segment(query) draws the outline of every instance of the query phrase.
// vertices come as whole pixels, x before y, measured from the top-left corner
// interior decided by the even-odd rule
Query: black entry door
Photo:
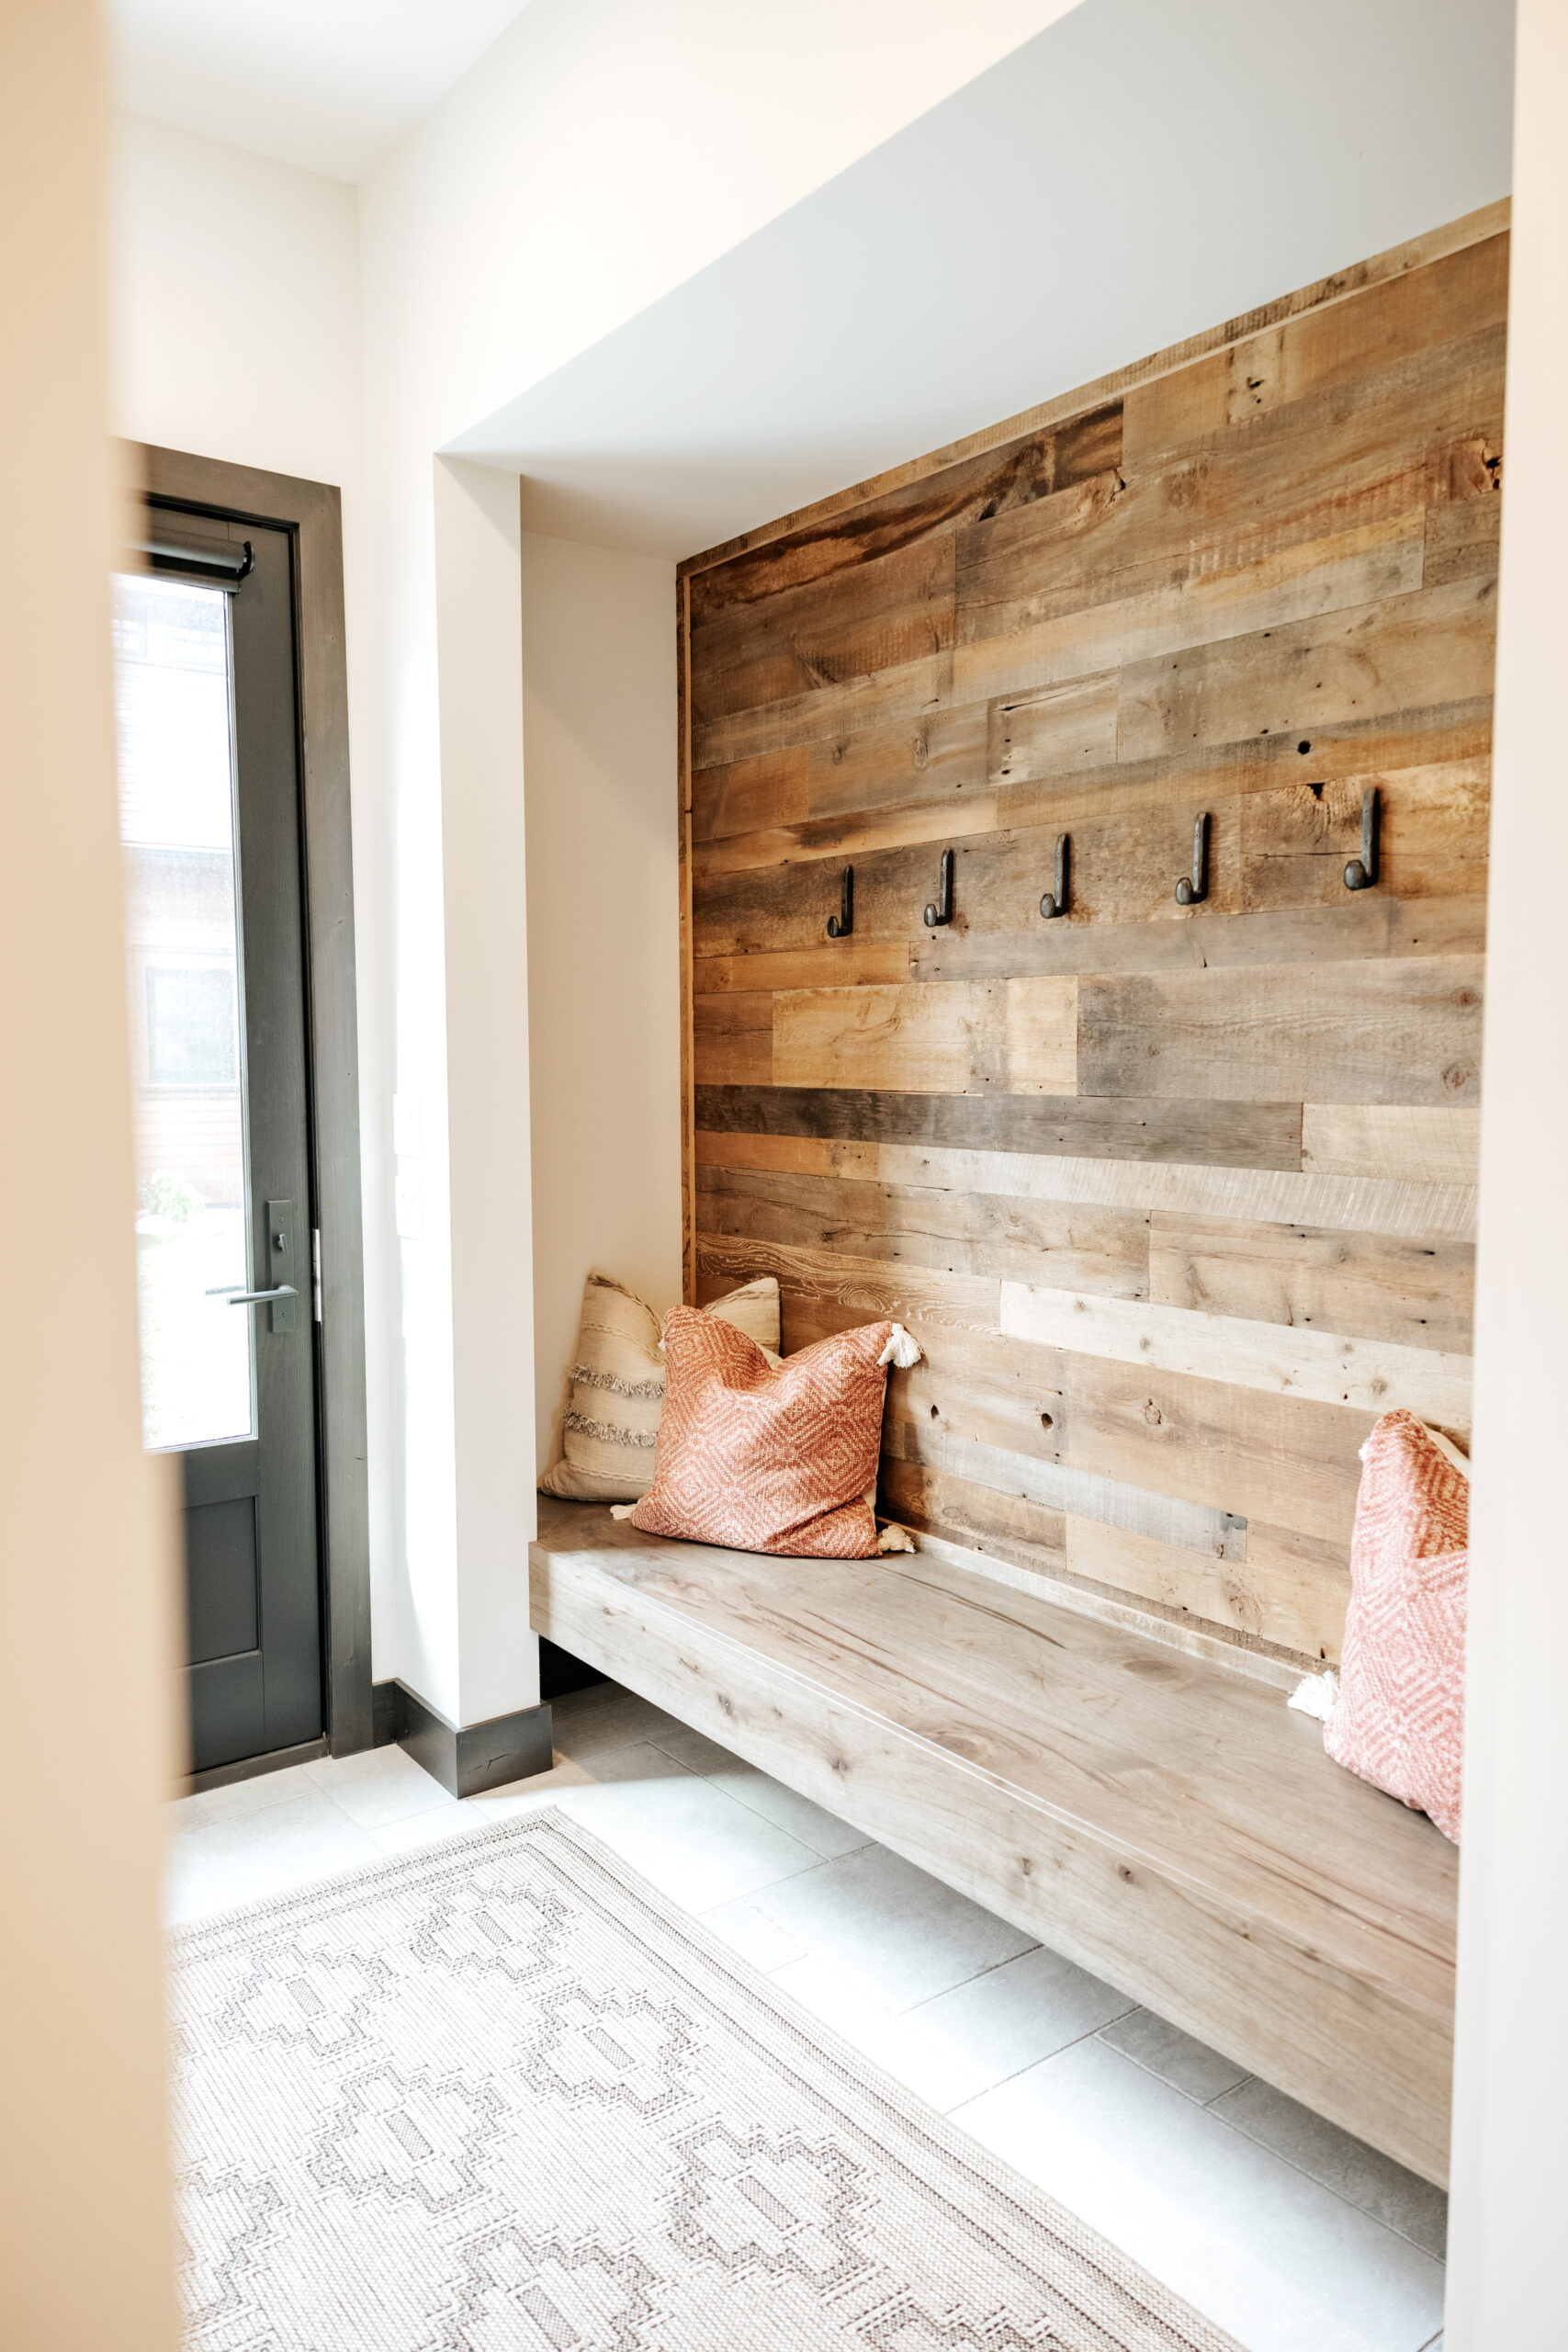
[[[323,1728],[309,1085],[293,563],[288,532],[161,508],[148,514],[151,571],[116,580],[122,832],[127,851],[139,1181],[137,1228],[145,1442],[183,1456],[192,1770],[199,1771],[313,1741]]]

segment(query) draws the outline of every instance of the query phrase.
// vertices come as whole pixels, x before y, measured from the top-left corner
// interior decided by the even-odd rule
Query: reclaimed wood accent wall
[[[682,566],[682,807],[691,1036],[689,1295],[703,1301],[758,1272],[780,1276],[787,1350],[876,1315],[908,1322],[928,1360],[890,1383],[879,1508],[933,1537],[1283,1661],[1337,1657],[1360,1445],[1379,1412],[1401,1404],[1462,1440],[1468,1430],[1475,1165],[1506,282],[1506,214],[1499,207],[988,435]],[[1347,891],[1368,786],[1380,796],[1377,885]],[[1174,897],[1201,811],[1211,818],[1208,898],[1185,908]],[[1070,835],[1069,914],[1043,921],[1059,833]],[[955,853],[952,924],[926,927],[943,849]],[[852,933],[829,940],[843,865],[853,865]]]

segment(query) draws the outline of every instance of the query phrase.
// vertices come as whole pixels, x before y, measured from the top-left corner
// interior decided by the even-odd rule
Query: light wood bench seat
[[[750,1760],[1436,2183],[1447,2178],[1458,1855],[1430,1823],[1337,1768],[1323,1753],[1319,1724],[1288,1709],[1279,1690],[922,1553],[861,1563],[780,1559],[645,1536],[600,1507],[540,1499],[540,1536],[532,1552],[532,1622],[537,1632]]]

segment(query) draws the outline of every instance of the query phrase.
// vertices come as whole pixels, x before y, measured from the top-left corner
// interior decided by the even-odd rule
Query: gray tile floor
[[[459,1804],[397,1747],[297,1768],[178,1802],[168,1891],[171,1917],[186,1921],[544,1804],[560,1804],[825,2023],[1114,2241],[1254,2352],[1440,2352],[1445,2201],[1439,2193],[1097,1980],[633,1694],[605,1684],[556,1702],[557,1764],[551,1772]]]

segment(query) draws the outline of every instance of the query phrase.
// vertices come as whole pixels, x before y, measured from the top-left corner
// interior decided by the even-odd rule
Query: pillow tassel
[[[916,1340],[901,1324],[895,1322],[892,1326],[891,1334],[878,1360],[879,1364],[902,1369],[910,1369],[922,1359],[923,1351]]]

